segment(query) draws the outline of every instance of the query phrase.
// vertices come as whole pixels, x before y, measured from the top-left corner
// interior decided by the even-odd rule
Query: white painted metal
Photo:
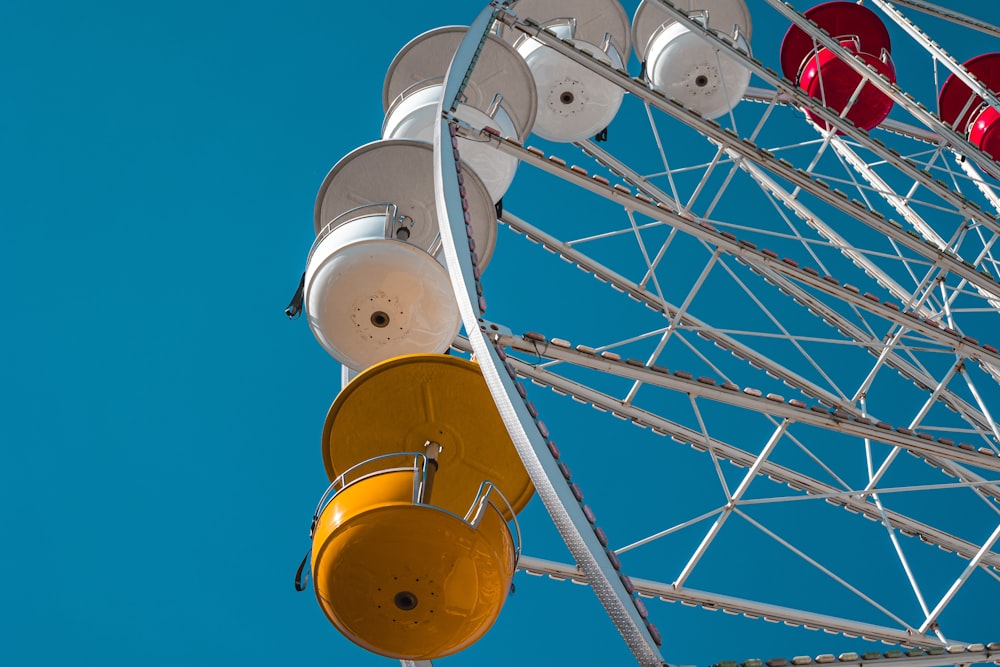
[[[443,86],[437,84],[421,88],[405,96],[400,96],[386,115],[382,135],[384,139],[410,139],[431,142]],[[486,186],[494,202],[499,201],[507,190],[514,178],[518,162],[514,157],[497,152],[481,142],[463,138],[461,142],[461,155]],[[456,113],[456,117],[474,127],[491,127],[498,130],[502,135],[519,139],[519,134],[506,110],[501,105],[496,109],[492,117],[482,111],[462,104]]]
[[[497,28],[498,33],[515,47],[531,69],[537,89],[538,109],[535,132],[539,136],[556,142],[573,142],[598,134],[613,120],[621,104],[623,93],[620,88],[576,63],[547,48],[540,41],[500,23]],[[617,0],[519,0],[512,9],[522,19],[530,19],[557,38],[570,41],[613,69],[623,69],[631,47],[628,17]]]
[[[594,73],[545,46],[538,39],[526,38],[517,43],[517,48],[532,72],[536,83],[539,102],[538,113],[534,130],[538,136],[553,141],[569,142],[576,141],[595,135],[608,126],[618,112],[623,96],[621,89]],[[616,49],[604,53],[598,45],[574,39],[579,48],[588,50],[600,61],[616,69],[623,67],[623,59]],[[573,39],[574,32],[572,22],[552,24],[547,29],[560,39]]]
[[[752,35],[752,17],[744,0],[678,0],[672,3],[674,8],[679,9],[707,21],[707,26],[726,35],[742,34],[748,42]],[[647,49],[651,41],[664,25],[677,21],[672,14],[666,12],[660,4],[652,0],[642,0],[633,18],[631,30],[633,46],[640,61],[647,60]]]
[[[503,97],[501,103],[514,125],[516,137],[526,138],[533,128],[537,106],[537,101],[530,71],[523,61],[511,47],[501,40],[491,37],[484,44],[477,63],[477,68],[463,90],[463,99],[459,106],[472,108],[487,114],[498,93]],[[466,27],[450,26],[433,29],[413,39],[400,50],[388,67],[382,90],[383,109],[389,114],[401,99],[424,87],[442,85],[453,54],[466,34]]]
[[[366,216],[340,226],[321,240],[307,264],[305,280],[305,309],[310,327],[323,348],[347,367],[360,370],[392,357],[412,353],[446,350],[459,329],[460,320],[447,272],[436,260],[424,251],[405,242],[385,238],[383,234],[384,216]]]
[[[518,0],[510,3],[512,14],[521,20],[530,19],[543,26],[554,19],[572,18],[573,28],[573,39],[592,44],[603,44],[607,35],[610,37],[610,46],[625,58],[631,49],[630,34],[630,24],[627,14],[618,0]],[[521,40],[523,36],[521,32],[510,28],[502,22],[496,26],[497,33],[509,43],[514,44]]]
[[[462,27],[443,27],[424,33],[403,47],[389,66],[383,89],[383,101],[386,111],[382,134],[383,138],[403,138],[431,142],[442,90],[443,78],[454,52],[466,31]],[[463,103],[456,109],[456,116],[475,127],[493,127],[503,135],[524,140],[532,130],[538,105],[533,78],[527,65],[509,45],[494,36],[484,44],[476,69],[466,86]],[[494,202],[499,201],[512,181],[517,167],[516,159],[485,149],[480,142],[467,139],[462,141],[463,160],[469,164],[487,187]]]
[[[998,375],[1000,355],[989,331],[976,320],[995,316],[1000,295],[992,251],[1000,225],[971,201],[998,202],[992,184],[971,167],[944,167],[944,150],[968,151],[961,137],[942,129],[896,87],[887,91],[925,129],[894,119],[870,135],[860,132],[681,11],[693,8],[651,0],[692,38],[739,64],[775,90],[753,88],[747,97],[769,103],[764,113],[730,115],[727,129],[662,96],[574,41],[525,22],[516,2],[512,12],[498,10],[505,39],[522,34],[645,104],[663,170],[633,169],[604,146],[580,141],[606,177],[625,182],[616,187],[570,166],[571,148],[550,159],[503,137],[485,137],[489,147],[625,210],[618,222],[596,220],[578,237],[535,227],[506,212],[509,227],[656,313],[660,318],[616,340],[583,341],[594,348],[536,335],[517,336],[481,318],[452,205],[453,256],[447,256],[456,292],[463,294],[469,344],[455,343],[484,361],[501,409],[553,517],[584,570],[523,559],[523,568],[563,578],[594,581],[599,596],[607,595],[614,576],[604,568],[600,546],[586,541],[586,522],[574,515],[576,504],[533,430],[493,342],[507,348],[509,369],[555,391],[710,454],[713,482],[718,481],[726,505],[658,526],[655,505],[637,505],[650,517],[650,533],[617,552],[638,552],[683,530],[708,530],[671,585],[642,581],[641,594],[905,645],[949,648],[945,653],[907,656],[907,664],[955,664],[993,659],[992,649],[967,643],[959,627],[935,623],[973,576],[1000,581],[999,534],[970,536],[950,529],[947,520],[913,515],[896,507],[896,497],[933,491],[963,491],[976,511],[1000,516],[998,429],[981,389]],[[748,525],[885,615],[891,628],[790,606],[703,593],[685,586],[736,520]],[[823,500],[877,523],[906,582],[905,593],[917,597],[924,616],[912,625],[887,601],[842,577],[817,552],[798,546],[795,534],[772,529],[749,513],[754,506],[796,503],[807,508]],[[912,536],[969,560],[944,596],[923,586],[907,555],[917,542],[899,536]],[[790,161],[779,160],[767,129],[797,116],[788,105],[808,110],[844,134],[779,146]],[[734,285],[731,300],[751,303],[768,327],[721,325],[709,307],[709,282],[722,273]],[[838,476],[810,440],[818,430],[858,449],[865,474],[853,485]],[[694,166],[677,159],[670,141],[660,141],[657,122],[706,138],[713,154]],[[718,435],[719,407],[744,413],[768,431],[754,431],[758,455]],[[746,220],[726,209],[731,183],[756,184],[776,211],[756,210]],[[634,239],[634,266],[608,265],[588,249],[616,239]],[[683,294],[666,277],[681,241],[705,253],[683,278]],[[882,394],[886,377],[915,382],[920,398],[900,412]],[[891,473],[905,468],[906,451],[928,463],[935,482],[892,483]],[[745,370],[763,383],[760,391],[732,370],[731,360],[717,361],[698,337],[749,362]],[[772,456],[786,446],[799,448],[822,472],[809,475]],[[666,417],[650,396],[684,396],[691,415]],[[837,349],[852,357],[859,349],[872,355],[861,374],[844,374],[838,365]],[[654,364],[672,363],[679,348],[710,374],[668,372]],[[622,617],[622,592],[612,590],[608,609],[626,637],[642,628]],[[875,138],[880,131],[923,145],[924,154],[897,152]],[[747,497],[767,477],[787,487],[782,497]],[[726,460],[746,468],[737,484],[722,471]],[[634,343],[646,343],[641,361],[623,357]],[[650,242],[647,232],[667,228],[666,241]],[[795,351],[790,357],[772,351],[775,341]],[[475,121],[458,136],[479,137]],[[765,251],[765,241],[798,254]],[[882,411],[893,412],[894,425],[878,420]],[[548,333],[577,336],[588,332],[573,329]],[[796,398],[787,400],[779,391],[781,382]],[[942,404],[958,413],[943,420]],[[902,224],[887,220],[886,213],[901,216]],[[799,318],[822,328],[798,327]],[[841,271],[860,286],[852,287],[839,275]],[[862,662],[841,655],[842,665]]]
[[[741,100],[750,80],[750,71],[736,60],[718,53],[684,26],[674,23],[657,34],[648,47],[647,75],[653,87],[709,118],[717,118],[726,114]],[[747,49],[747,45],[743,42],[742,48]]]
[[[750,71],[743,63],[717,51],[697,34],[674,20],[655,3],[644,0],[637,9],[632,25],[633,45],[639,60],[645,63],[646,76],[653,88],[710,118],[724,116],[741,100],[750,80]],[[737,47],[748,55],[751,24],[750,15],[743,0],[688,0],[677,5],[704,21],[706,26],[728,36]]]
[[[757,147],[737,140],[718,125],[682,107],[672,105],[653,95],[640,84],[610,69],[543,32],[536,37],[548,45],[596,72],[617,80],[626,91],[649,102],[658,109],[698,130],[705,136],[723,145],[742,157],[757,161],[767,161],[769,169],[781,175],[827,203],[872,226],[898,243],[936,263],[945,265],[949,271],[984,289],[994,296],[1000,298],[1000,286],[994,282],[984,282],[974,266],[966,266],[954,256],[930,253],[925,245],[889,223],[883,218],[864,211],[853,210],[847,199],[812,179],[808,173],[797,170],[791,165],[774,161]],[[905,161],[901,161],[885,148],[872,144],[872,152],[884,152],[887,159],[896,166],[907,165],[900,170],[914,177],[915,182],[968,212],[970,217],[994,230],[999,229],[996,220],[983,214],[979,209],[971,206],[967,200],[937,183],[933,177]],[[835,127],[845,121],[818,106],[816,112]],[[801,95],[802,106],[808,106],[814,102]],[[855,128],[844,125],[844,131],[856,134]],[[502,149],[517,152],[516,148],[503,144]],[[586,185],[595,192],[601,190],[594,184]],[[558,171],[554,166],[545,165],[546,170]],[[636,209],[644,208],[642,202],[637,202]],[[545,160],[535,162],[541,166]],[[583,184],[587,179],[578,179]],[[729,52],[739,54],[735,49]]]
[[[730,254],[746,259],[754,259],[758,265],[768,267],[779,273],[795,277],[799,281],[821,290],[835,291],[831,283],[774,258],[769,258],[758,250],[750,248],[703,227],[690,217],[677,215],[644,201],[622,195],[619,191],[605,188],[574,172],[556,167],[549,162],[514,146],[503,145],[501,149],[515,152],[525,161],[552,172],[583,187],[590,188],[596,193],[624,203],[630,207],[684,228],[688,232],[723,248]],[[847,207],[844,199],[779,163],[768,165],[776,171],[787,171],[790,178],[798,181],[814,194],[830,203]],[[935,254],[926,258],[935,263],[948,265],[948,269],[956,273],[970,275],[991,297],[997,293],[997,287],[981,281],[981,277],[954,257]],[[911,244],[922,253],[927,253],[926,246],[921,247],[912,243],[912,238],[873,215],[869,217],[864,211],[854,211],[855,215],[871,220],[878,229]],[[858,293],[847,294],[841,289],[837,289],[837,296],[851,301],[854,306],[874,310],[876,305]],[[825,227],[830,230],[829,237],[846,255],[855,253],[848,243],[833,232],[831,228]],[[876,273],[876,265],[867,263],[862,254],[857,254],[857,262]],[[935,325],[917,322],[912,325],[922,329],[922,333],[931,333]],[[884,308],[878,310],[899,322],[910,324],[904,316],[885,312]],[[727,149],[739,154],[739,143],[727,144]],[[986,350],[995,362],[1000,362],[1000,356]],[[979,359],[983,351],[972,351],[969,355]],[[751,173],[762,173],[747,165]]]
[[[755,75],[773,87],[785,99],[793,101],[795,105],[808,110],[840,133],[853,139],[943,200],[957,207],[970,209],[970,216],[979,223],[990,226],[996,221],[970,206],[967,200],[938,183],[928,174],[909,161],[901,159],[884,145],[872,142],[868,135],[857,130],[854,126],[806,95],[792,82],[785,80],[776,73],[705,30],[701,24],[680,12],[672,5],[660,0],[649,0],[656,3],[677,22],[700,34],[722,52],[736,59],[742,59]],[[954,146],[968,156],[968,151],[977,152],[962,138],[940,123],[929,120],[926,113],[919,108],[913,99],[902,95],[899,90],[887,86],[877,78],[870,82],[877,85],[899,105],[915,115],[924,124],[942,128],[942,132],[932,132],[929,136],[940,136],[947,145]],[[846,56],[840,46],[825,36],[816,36],[816,30],[810,26],[805,30],[828,48],[845,57],[853,68],[856,64],[853,58]],[[784,15],[797,17],[796,24],[801,27],[806,21],[792,9],[783,5],[779,9]],[[657,107],[678,119],[691,124],[692,119],[674,113],[666,106],[662,106],[651,100]],[[713,138],[717,138],[709,127],[702,125],[696,129]],[[869,79],[873,75],[866,70],[861,75]],[[995,176],[997,171],[992,167],[986,171]],[[778,0],[766,0],[769,4],[776,5]],[[720,127],[719,138],[723,134]]]
[[[1000,428],[993,418],[1000,359],[992,327],[1000,305],[996,244],[1000,223],[975,203],[1000,208],[994,177],[1000,169],[901,90],[862,70],[863,79],[885,91],[912,122],[889,120],[869,136],[752,58],[741,37],[750,38],[751,18],[742,0],[643,0],[630,33],[652,84],[625,71],[630,34],[627,16],[615,0],[521,0],[485,9],[472,27],[435,30],[406,46],[386,76],[384,136],[408,138],[360,148],[335,166],[317,197],[315,224],[319,237],[307,265],[305,307],[322,343],[327,332],[357,337],[369,347],[387,346],[400,322],[439,337],[416,348],[444,349],[463,322],[468,336],[453,345],[475,356],[543,502],[579,567],[522,557],[522,570],[590,584],[639,663],[663,665],[651,630],[618,573],[618,553],[639,557],[685,531],[702,531],[669,584],[632,577],[639,595],[892,643],[938,649],[891,660],[913,667],[998,660],[998,647],[969,644],[960,627],[946,625],[947,614],[973,582],[1000,583]],[[533,333],[520,336],[482,318],[493,284],[478,275],[494,250],[497,201],[520,163],[622,212],[612,221],[595,215],[585,231],[570,230],[547,218],[542,229],[506,212],[508,227],[640,304],[634,328],[612,339],[570,342]],[[706,482],[717,485],[722,503],[677,519],[640,497],[644,489],[626,489],[624,504],[645,518],[644,532],[616,551],[596,536],[593,520],[548,448],[546,430],[520,396],[516,375],[708,454]],[[884,625],[805,608],[688,588],[739,521],[884,616]],[[805,514],[827,503],[874,522],[904,577],[903,595],[918,601],[917,622],[825,561],[828,549],[800,547],[795,527],[774,528],[752,514],[757,507],[800,507]],[[987,514],[986,530],[970,536],[945,518],[896,504],[896,499],[933,492],[962,493],[978,519]],[[584,141],[607,125],[629,96],[644,107],[653,139],[602,144]],[[942,586],[927,586],[908,556],[920,543],[911,536],[966,560]],[[835,129],[812,140],[774,138],[779,123],[806,125],[801,109]],[[667,84],[717,72],[724,104]],[[825,438],[859,455],[861,476],[845,476],[824,449]],[[538,135],[564,143],[552,159],[523,146],[539,102]],[[954,72],[956,63],[906,19],[899,21],[915,42]],[[789,4],[760,0],[842,56]],[[526,257],[523,273],[500,284],[526,298],[536,278]],[[761,191],[755,207],[734,211],[730,204],[737,185]],[[982,30],[990,26],[917,0],[899,0]],[[336,351],[346,363],[342,381],[379,358]],[[640,465],[623,456],[600,482],[614,485]],[[645,145],[654,160],[637,168],[614,153]],[[913,456],[928,464],[927,477],[893,478]],[[623,239],[632,243],[631,265],[599,250]],[[704,156],[677,155],[683,137],[703,139]],[[808,463],[796,468],[777,457],[793,447]],[[745,323],[723,311],[741,306],[754,313]],[[518,76],[505,77],[502,59],[513,55]],[[725,418],[749,427],[723,436]],[[870,662],[845,653],[837,661],[844,666]],[[683,359],[699,372],[662,368]],[[601,176],[592,179],[583,168],[592,157]],[[957,170],[945,161],[948,151],[960,158]],[[595,335],[585,327],[556,335]],[[896,18],[891,2],[871,0]],[[729,477],[728,462],[747,469]],[[466,160],[459,188],[458,158]],[[721,275],[731,291],[718,292]],[[726,128],[706,117],[725,117]]]
[[[924,0],[895,0],[895,4],[912,8],[919,11],[971,28],[996,37],[1000,37],[1000,28],[970,16]]]
[[[866,82],[893,98],[894,102],[900,106],[931,130],[945,137],[952,145],[960,148],[964,154],[976,160],[983,169],[995,177],[1000,177],[1000,168],[963,137],[909,97],[900,94],[893,84],[882,79],[859,58],[855,57],[835,40],[812,24],[803,16],[780,0],[764,0],[809,35],[819,44],[833,53],[858,73]]]
[[[606,411],[617,411],[634,423],[696,447],[714,449],[719,455],[744,467],[750,467],[758,456],[715,438],[706,438],[700,433],[664,418],[630,405],[623,405],[619,400],[549,371],[513,359],[513,364],[519,374]],[[830,499],[850,510],[877,521],[882,518],[877,506],[866,498],[872,495],[872,489],[842,490],[773,462],[765,461],[759,467],[760,474],[783,483],[793,490],[806,492],[810,498],[818,500]],[[888,526],[962,556],[965,560],[974,558],[978,552],[979,546],[897,512],[886,511]],[[996,480],[980,480],[963,484],[996,494]],[[761,400],[756,406],[761,412],[783,416],[780,408]],[[1000,555],[992,553],[985,556],[981,564],[1000,569]],[[520,349],[535,351],[534,347],[525,341]],[[786,418],[800,420],[804,412],[790,415]],[[891,489],[882,489],[881,493],[892,493]],[[801,496],[788,499],[802,500]],[[545,353],[551,353],[551,347]]]
[[[674,585],[634,577],[632,581],[637,590],[650,597],[657,597],[670,602],[680,601],[693,603],[713,610],[721,609],[755,618],[764,618],[789,624],[834,629],[843,633],[875,640],[880,640],[890,644],[915,645],[914,636],[888,627],[881,627],[826,615],[804,613],[800,611],[709,592],[678,587]],[[586,576],[573,566],[529,556],[521,556],[518,568],[531,574],[546,575],[559,580],[586,581]],[[1000,655],[1000,650],[980,648],[974,645],[958,643],[963,652],[971,653],[955,661],[961,663],[987,662]],[[919,655],[891,659],[891,665],[942,665],[941,655]],[[929,638],[920,641],[923,646],[944,646],[943,642]],[[838,664],[857,665],[870,663],[860,661],[838,660]]]
[[[978,95],[995,107],[1000,107],[1000,101],[993,92],[972,75],[959,63],[952,58],[948,53],[932,40],[911,21],[907,18],[891,3],[884,0],[870,0],[872,4],[880,9],[895,22],[940,63]]]
[[[345,222],[343,214],[362,205],[388,203],[395,205],[397,216],[408,231],[407,243],[437,255],[439,240],[432,176],[433,150],[429,143],[411,140],[392,139],[373,142],[360,147],[343,158],[331,169],[319,189],[314,211],[314,225],[318,236],[332,221]],[[465,185],[470,217],[482,266],[486,265],[492,255],[496,238],[496,224],[495,207],[485,186],[475,174],[467,174]]]
[[[505,424],[541,499],[570,551],[587,576],[599,599],[639,663],[648,667],[658,667],[664,664],[655,641],[592,529],[581,507],[576,501],[548,451],[543,433],[536,427],[524,402],[518,397],[513,378],[501,371],[504,367],[496,349],[479,326],[479,310],[472,257],[460,243],[464,236],[463,203],[456,175],[457,160],[451,150],[446,150],[449,133],[449,121],[443,117],[434,131],[434,186],[443,250],[452,279],[455,294],[470,343]],[[441,114],[454,111],[462,90],[462,78],[472,67],[480,43],[492,28],[497,13],[487,6],[472,25],[455,55],[446,77]]]

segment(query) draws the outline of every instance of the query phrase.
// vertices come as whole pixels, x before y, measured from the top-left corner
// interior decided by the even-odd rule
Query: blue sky
[[[293,573],[306,548],[309,516],[326,483],[319,446],[323,418],[340,385],[340,367],[316,344],[304,321],[288,323],[282,311],[295,287],[311,240],[314,195],[326,172],[343,154],[379,137],[383,72],[398,49],[415,35],[438,25],[469,23],[479,9],[475,4],[247,3],[233,7],[183,1],[163,6],[123,3],[8,3],[0,8],[0,153],[2,160],[0,271],[7,312],[3,327],[0,489],[4,532],[0,657],[6,665],[394,664],[354,647],[327,623],[311,594],[293,591]],[[711,462],[704,456],[533,386],[532,394],[594,505],[616,530],[612,540],[622,545],[672,521],[648,521],[649,514],[713,506]],[[518,330],[545,328],[547,334],[597,346],[654,326],[650,314],[502,228],[496,256],[485,279],[492,317]],[[495,628],[478,645],[440,664],[628,664],[631,658],[588,588],[523,575]],[[856,641],[652,601],[651,615],[665,636],[667,660],[685,664],[865,649]],[[771,546],[746,526],[733,529],[693,586],[750,597],[760,579],[774,576]],[[541,225],[580,223],[609,205],[577,197],[550,178],[523,168],[505,204]],[[1000,622],[989,608],[998,583],[985,577],[963,600],[955,622],[969,641],[1000,640]],[[669,581],[700,534],[690,533],[627,560],[633,575]],[[567,562],[569,558],[536,499],[521,516],[527,554]],[[775,68],[784,20],[754,2],[754,55]],[[955,31],[914,15],[915,21],[938,27],[944,46],[962,58],[998,48],[993,38]],[[638,162],[648,158],[649,139],[629,137],[640,106],[610,127],[610,146]],[[824,509],[813,514],[775,513],[772,520],[808,542],[826,542]],[[888,576],[874,564],[892,558],[874,549],[842,564],[866,581]],[[773,215],[741,201],[734,191],[725,198],[719,215]],[[710,287],[720,310],[746,308],[720,284]],[[774,585],[779,597],[795,598],[807,581],[791,577]],[[832,594],[818,606],[849,615],[854,602]],[[738,436],[743,426],[719,412],[718,433]],[[704,146],[691,131],[677,129],[675,147]],[[901,465],[900,479],[923,479],[925,465]],[[914,561],[929,572],[939,566],[936,550]],[[930,104],[928,77],[908,81]],[[869,545],[867,527],[846,533],[856,545]],[[960,12],[984,11],[978,3],[951,1]],[[939,503],[928,511],[939,519],[955,512]],[[970,519],[970,539],[983,539],[982,525]],[[779,305],[791,321],[801,322],[800,312]],[[1000,412],[995,384],[986,399]],[[1000,23],[996,6],[981,18]],[[789,111],[787,128],[804,121]],[[897,424],[914,411],[902,405]]]

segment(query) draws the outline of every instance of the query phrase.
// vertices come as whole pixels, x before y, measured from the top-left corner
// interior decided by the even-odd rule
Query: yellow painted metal
[[[328,476],[332,480],[355,464],[380,455],[404,451],[423,452],[427,440],[440,443],[442,448],[430,503],[462,516],[483,480],[490,480],[508,499],[517,513],[529,502],[534,489],[501,419],[477,363],[437,353],[397,357],[368,368],[344,387],[329,411],[323,432],[323,456]]]
[[[345,636],[369,651],[400,660],[426,660],[450,655],[472,644],[490,628],[504,604],[516,566],[516,553],[511,533],[500,511],[487,504],[475,527],[456,515],[432,506],[413,504],[414,471],[406,470],[369,475],[338,493],[321,513],[313,538],[312,570],[317,598],[326,616]],[[466,498],[466,508],[474,501],[475,493]]]

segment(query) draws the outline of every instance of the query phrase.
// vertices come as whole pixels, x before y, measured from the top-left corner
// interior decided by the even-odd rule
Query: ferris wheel
[[[383,136],[340,159],[319,189],[313,245],[301,288],[304,311],[319,343],[344,365],[344,387],[326,419],[322,454],[332,484],[313,516],[311,571],[320,605],[336,627],[365,649],[414,665],[453,654],[481,639],[501,612],[515,571],[589,585],[638,664],[671,664],[680,638],[668,626],[681,613],[711,627],[721,612],[750,624],[818,632],[810,655],[733,655],[739,646],[720,645],[719,665],[862,663],[953,665],[1000,661],[1000,366],[1000,162],[1000,54],[992,53],[1000,28],[924,0],[833,2],[798,9],[778,0],[641,0],[631,14],[616,0],[521,0],[487,6],[468,27],[441,27],[419,36],[400,50],[385,76]],[[535,557],[523,509],[536,494],[570,554],[566,561]],[[827,635],[855,638],[857,649],[825,651]],[[590,438],[581,432],[595,415],[602,424]],[[783,31],[760,40],[762,27],[775,24]]]

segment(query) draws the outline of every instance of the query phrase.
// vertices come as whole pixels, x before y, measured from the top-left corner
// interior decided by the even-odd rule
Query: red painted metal
[[[995,160],[1000,160],[1000,121],[1000,111],[988,105],[973,123],[969,130],[969,141],[977,146]]]
[[[989,153],[996,159],[1000,159],[1000,112],[986,104],[980,96],[974,95],[970,87],[953,74],[944,83],[938,97],[939,113],[942,120],[955,128],[957,132],[965,134],[974,145]],[[977,56],[962,65],[987,88],[994,92],[1000,91],[1000,53],[991,53]]]
[[[783,74],[797,83],[810,97],[821,100],[830,108],[842,112],[861,81],[861,76],[826,48],[817,49],[812,37],[793,24],[788,30],[781,44],[780,57]],[[841,46],[855,54],[890,80],[895,82],[895,71],[890,57],[891,41],[886,27],[875,13],[863,6],[854,3],[837,1],[822,4],[805,11],[804,15],[840,42]],[[869,84],[865,86],[846,116],[856,125],[867,130],[874,128],[888,115],[893,103],[890,98]],[[809,115],[814,121],[821,122],[813,115]]]
[[[820,100],[839,113],[843,111],[861,81],[861,76],[848,65],[826,49],[820,49],[804,66],[799,82],[800,87],[811,97]],[[866,130],[872,129],[887,117],[893,105],[893,100],[868,83],[863,89],[846,115],[854,124]],[[854,41],[845,41],[840,44],[846,49],[856,54],[880,73],[895,81],[895,71],[890,59],[883,60],[869,53],[859,52]],[[808,112],[813,121],[823,126],[822,120]]]
[[[856,37],[861,51],[873,54],[880,54],[883,49],[891,53],[891,42],[889,34],[885,26],[876,14],[866,7],[849,2],[837,1],[821,4],[808,10],[803,14],[834,38]],[[793,24],[783,39],[780,49],[780,57],[783,75],[792,80],[797,80],[799,72],[805,60],[815,49],[813,38]]]

